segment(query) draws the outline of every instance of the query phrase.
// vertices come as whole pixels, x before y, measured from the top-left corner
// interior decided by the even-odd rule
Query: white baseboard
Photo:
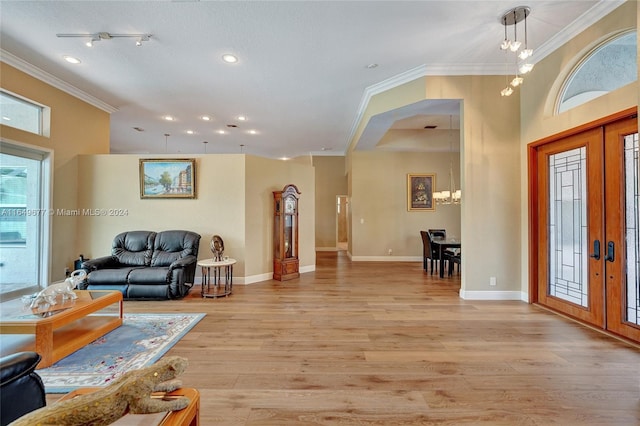
[[[468,300],[515,300],[528,302],[528,298],[527,294],[520,291],[465,291],[461,289],[459,294],[461,299]]]
[[[355,262],[417,262],[421,262],[423,261],[422,257],[418,256],[352,256],[349,254],[350,259]]]
[[[271,280],[273,279],[273,272],[266,273],[260,274],[244,277],[233,276],[233,284],[243,285],[247,285]],[[300,267],[300,273],[305,273],[312,272],[316,270],[316,264]],[[195,284],[202,285],[202,276],[195,277]]]

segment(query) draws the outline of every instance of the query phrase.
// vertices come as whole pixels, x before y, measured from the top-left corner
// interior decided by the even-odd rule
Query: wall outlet
[[[490,277],[489,285],[491,286],[495,286],[497,285],[497,281],[496,277]]]
[[[388,250],[388,255],[392,255],[392,250],[390,247]]]
[[[64,270],[65,277],[69,277],[71,273],[69,268],[67,267],[65,267]]]

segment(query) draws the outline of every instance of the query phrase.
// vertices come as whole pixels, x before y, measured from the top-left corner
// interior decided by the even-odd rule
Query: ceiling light
[[[450,115],[449,139],[450,145],[450,158],[449,181],[449,190],[436,192],[433,193],[433,197],[434,201],[438,204],[461,204],[461,189],[456,190],[455,185],[453,173],[453,134],[452,115]]]
[[[522,63],[518,65],[518,58],[523,61],[532,56],[533,52],[527,45],[528,41],[527,18],[532,10],[527,6],[519,6],[505,12],[499,19],[504,28],[504,39],[499,46],[503,51],[516,53],[517,57],[515,60],[517,71],[509,73],[507,68],[514,65],[512,61],[509,67],[510,59],[505,61],[505,78],[510,74],[515,74],[515,76],[511,81],[501,92],[501,96],[510,96],[513,92],[512,87],[516,87],[521,86],[524,80],[521,75],[530,72],[533,67],[532,63]],[[517,39],[517,23],[524,21],[524,44]],[[507,27],[511,25],[514,27],[514,36],[513,40],[509,40],[507,33]]]
[[[220,134],[225,134],[228,133],[224,130],[218,130],[217,133]]]
[[[173,117],[169,115],[162,117],[167,121],[173,121],[175,120],[174,117]]]
[[[511,86],[516,87],[522,84],[524,79],[522,77],[518,76],[517,76],[510,82]]]
[[[247,120],[246,116],[241,115],[236,118],[240,121],[245,121]]]
[[[376,63],[371,63],[366,66],[367,69],[373,69],[378,67],[378,64]]]
[[[211,117],[206,115],[204,115],[200,117],[203,121],[210,121],[211,119]]]
[[[74,64],[80,64],[81,62],[79,59],[71,56],[66,55],[62,57],[68,62]]]
[[[149,35],[142,35],[144,36],[140,36],[136,42],[136,46],[142,46],[143,42],[149,41]]]
[[[255,130],[249,130],[248,133],[253,135],[257,134],[257,131]]]
[[[225,54],[222,56],[222,60],[227,63],[235,63],[239,60],[238,59],[235,55],[231,54]]]
[[[89,47],[93,46],[94,42],[102,40],[108,40],[114,38],[137,38],[136,45],[141,46],[143,41],[149,41],[151,34],[137,33],[128,33],[114,34],[106,32],[97,32],[95,33],[68,33],[56,34],[57,37],[62,38],[87,38],[88,40],[85,44]]]
[[[501,96],[506,97],[510,96],[513,92],[513,90],[512,88],[507,86],[501,91]]]
[[[186,133],[191,135],[195,133],[194,132],[193,130],[187,130]]]

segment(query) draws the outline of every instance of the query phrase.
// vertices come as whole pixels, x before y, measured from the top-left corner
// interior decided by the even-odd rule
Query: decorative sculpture
[[[219,235],[214,235],[211,240],[210,247],[214,257],[213,258],[214,261],[222,261],[223,259],[224,247],[224,243],[222,239]]]
[[[86,279],[86,271],[82,270],[76,270],[71,273],[71,275],[63,282],[51,285],[39,292],[31,302],[30,308],[34,309],[43,303],[47,303],[50,305],[57,305],[57,295],[61,294],[63,300],[69,299],[73,300],[78,298],[74,291],[77,287],[79,283]]]
[[[95,392],[78,396],[72,399],[55,403],[34,411],[16,420],[11,426],[32,426],[36,425],[49,426],[79,426],[83,425],[104,426],[112,423],[123,416],[128,412],[134,414],[144,414],[179,410],[187,407],[190,402],[188,397],[178,397],[174,399],[153,398],[151,393],[160,391],[169,392],[179,388],[183,385],[176,377],[185,371],[188,362],[186,358],[173,356],[167,357],[148,367],[127,372],[111,384]]]

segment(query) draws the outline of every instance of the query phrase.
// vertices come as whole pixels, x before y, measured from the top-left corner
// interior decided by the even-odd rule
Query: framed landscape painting
[[[433,197],[433,189],[435,186],[435,174],[408,174],[407,179],[408,211],[433,211],[435,208]]]
[[[196,198],[196,184],[195,159],[139,159],[140,193],[141,199],[174,198],[186,198],[191,199]]]

